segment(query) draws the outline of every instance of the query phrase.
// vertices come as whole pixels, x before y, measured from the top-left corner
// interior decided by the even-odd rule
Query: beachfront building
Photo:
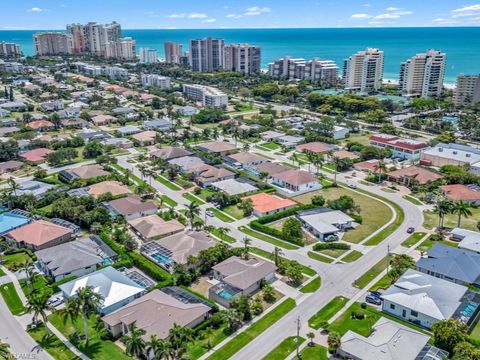
[[[168,77],[155,74],[142,74],[141,77],[142,86],[146,87],[149,86],[156,87],[161,89],[165,89],[170,87],[170,78]]]
[[[196,39],[190,40],[190,64],[192,71],[199,72],[213,72],[224,67],[224,49],[225,45],[223,39],[217,39],[209,37],[202,39]]]
[[[98,24],[94,22],[90,22],[87,24],[71,24],[67,25],[67,33],[72,37],[73,45],[73,53],[79,54],[86,53],[98,56],[106,56],[106,48],[109,43],[116,42],[121,39],[121,28],[120,24],[113,22],[109,24]]]
[[[260,46],[245,44],[232,44],[224,48],[224,55],[225,56],[224,63],[224,71],[238,72],[244,74],[256,74],[260,73],[261,67],[261,50]]]
[[[183,53],[182,50],[182,45],[174,42],[165,42],[164,44],[165,58],[165,63],[170,64],[180,64],[180,61]]]
[[[433,98],[437,98],[441,96],[443,91],[443,85],[446,61],[446,54],[436,50],[431,49],[426,52],[417,54],[400,65],[400,75],[399,88],[403,95],[412,97]]]
[[[457,78],[454,100],[455,106],[459,107],[472,105],[480,102],[480,75],[470,75],[460,74]]]
[[[141,48],[140,53],[140,62],[143,63],[148,64],[152,64],[158,62],[158,54],[157,50],[153,49],[145,48]]]
[[[72,36],[68,34],[56,32],[43,32],[34,34],[34,41],[35,45],[36,55],[40,56],[51,55],[65,55],[73,53],[73,43]]]
[[[183,84],[183,92],[186,97],[201,102],[203,106],[208,107],[225,108],[228,104],[228,97],[225,93],[218,89],[213,87],[195,84]]]
[[[268,65],[268,73],[270,77],[294,80],[309,80],[313,82],[321,84],[322,86],[329,87],[336,85],[338,78],[338,67],[332,60],[322,60],[318,57],[308,61],[302,58],[293,58],[286,56]]]
[[[20,57],[22,54],[19,44],[8,42],[1,41],[3,42],[0,42],[0,58],[9,59],[14,59]]]
[[[116,41],[112,41],[106,44],[105,49],[105,57],[110,58],[120,59],[127,60],[136,60],[136,42],[132,38],[128,37],[126,38],[122,38]]]
[[[376,48],[368,48],[354,54],[344,61],[343,77],[345,89],[351,91],[358,91],[363,94],[369,94],[377,92],[381,89],[383,80],[384,62],[384,52]]]

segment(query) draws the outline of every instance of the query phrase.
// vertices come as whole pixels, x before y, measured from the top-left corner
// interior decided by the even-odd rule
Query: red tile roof
[[[329,145],[324,143],[318,142],[309,142],[311,143],[301,144],[296,147],[297,152],[298,151],[303,152],[324,153],[326,153],[332,149],[333,148]]]
[[[265,193],[260,193],[252,195],[242,198],[242,200],[252,199],[253,207],[257,212],[266,213],[272,211],[284,209],[293,206],[297,204],[293,200],[280,198],[280,197],[272,195]]]
[[[73,233],[71,229],[58,225],[43,220],[39,220],[11,231],[4,236],[19,243],[23,242],[37,247],[41,246],[64,236]]]
[[[466,202],[475,201],[480,201],[480,191],[477,191],[466,185],[460,184],[455,184],[451,185],[446,185],[440,186],[440,188],[447,198],[453,201],[468,201]]]
[[[40,129],[48,127],[54,127],[54,124],[51,122],[47,120],[39,120],[37,121],[33,121],[28,123],[28,127],[29,127],[36,130],[36,129]]]
[[[440,179],[442,176],[428,170],[415,166],[411,166],[406,168],[393,171],[388,173],[388,177],[396,180],[400,180],[402,178],[407,178],[407,177],[415,179],[419,184],[424,184]]]
[[[27,161],[31,162],[35,162],[44,161],[46,156],[54,151],[47,148],[39,148],[24,153],[19,155],[21,157]]]

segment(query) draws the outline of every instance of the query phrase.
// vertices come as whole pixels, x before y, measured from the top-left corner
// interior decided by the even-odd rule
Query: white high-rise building
[[[419,53],[401,64],[400,69],[400,76],[399,87],[402,93],[407,96],[429,98],[436,98],[442,96],[446,59],[446,54],[436,50],[429,50],[425,53]]]
[[[376,48],[367,48],[366,50],[360,51],[346,59],[344,63],[343,79],[346,90],[358,91],[364,94],[374,93],[380,90],[382,86],[384,63],[384,52]]]
[[[0,42],[0,58],[10,58],[8,59],[20,57],[22,54],[21,50],[19,45],[15,43],[4,42]]]
[[[106,48],[109,43],[119,41],[121,38],[121,28],[120,24],[113,22],[109,24],[98,24],[94,22],[90,22],[87,24],[71,24],[67,25],[67,33],[72,36],[73,44],[73,52],[78,54],[87,53],[98,56],[106,56]]]
[[[141,76],[141,80],[143,87],[150,86],[156,87],[162,89],[169,88],[171,83],[169,77],[159,75],[155,74],[142,74]]]
[[[180,59],[183,55],[182,50],[182,45],[174,42],[165,42],[164,44],[165,56],[165,63],[170,64],[180,64]]]
[[[480,103],[480,75],[468,75],[460,74],[457,78],[454,101],[455,106],[466,106],[478,103]]]
[[[207,107],[224,108],[228,105],[228,96],[217,88],[202,85],[192,84],[183,84],[183,91],[186,97],[202,102],[203,106]]]
[[[271,77],[288,79],[291,80],[309,80],[327,87],[336,85],[338,78],[338,66],[332,60],[322,60],[317,58],[307,61],[302,58],[293,59],[287,56],[269,64],[268,72]]]
[[[105,57],[110,58],[114,58],[126,60],[132,60],[136,59],[136,45],[135,41],[131,38],[122,38],[116,41],[109,42],[106,46]]]
[[[246,44],[231,44],[233,45],[226,46],[224,52],[225,53],[224,68],[227,71],[238,72],[244,74],[256,74],[260,73],[261,67],[261,48],[258,46]]]
[[[158,54],[157,50],[153,49],[145,48],[141,48],[140,53],[140,61],[141,63],[150,64],[157,63],[158,61]]]
[[[34,36],[34,40],[36,52],[37,56],[50,55],[65,55],[72,54],[73,50],[73,45],[72,36],[68,34],[57,32],[44,32],[40,33],[36,33]]]
[[[201,72],[214,72],[224,67],[224,39],[215,39],[208,37],[209,38],[190,40],[190,64],[192,71]]]

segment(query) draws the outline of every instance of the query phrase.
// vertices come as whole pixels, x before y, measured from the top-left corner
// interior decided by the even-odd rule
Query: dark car
[[[378,298],[381,298],[382,294],[378,291],[371,291],[370,294],[371,295]]]
[[[369,303],[376,305],[380,305],[382,304],[382,300],[379,298],[371,295],[367,295],[365,299],[366,302]]]
[[[409,227],[407,230],[407,233],[411,234],[416,230],[412,227]]]

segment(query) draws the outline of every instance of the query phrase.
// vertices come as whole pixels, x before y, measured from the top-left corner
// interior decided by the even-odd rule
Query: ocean
[[[262,68],[267,68],[269,62],[286,55],[308,59],[315,57],[333,60],[342,68],[344,59],[359,50],[369,47],[377,47],[385,52],[384,79],[398,79],[400,63],[415,54],[433,48],[447,53],[446,83],[454,83],[457,75],[461,73],[470,74],[480,74],[480,27],[437,27],[431,28],[424,27],[420,28],[342,28],[262,29],[211,29],[135,30],[123,29],[123,36],[135,38],[138,52],[141,47],[156,48],[162,58],[164,54],[163,45],[164,41],[173,41],[183,44],[184,50],[188,50],[188,41],[193,38],[200,38],[208,36],[223,38],[229,43],[250,43],[262,46]],[[19,43],[26,55],[34,55],[34,50],[32,37],[36,31],[6,31],[0,31],[0,41],[10,41]]]

